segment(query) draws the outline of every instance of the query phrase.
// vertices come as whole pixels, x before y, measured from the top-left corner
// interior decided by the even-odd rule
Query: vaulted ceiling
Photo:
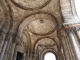
[[[75,9],[74,2],[73,0],[0,0],[0,33],[3,32],[7,34],[8,37],[8,34],[13,36],[13,41],[16,41],[20,46],[19,45],[18,50],[24,53],[27,51],[29,55],[31,50],[31,53],[32,51],[34,55],[36,49],[37,52],[37,50],[41,51],[42,55],[43,53],[43,56],[46,51],[47,48],[47,51],[52,51],[57,54],[57,52],[61,50],[61,42],[58,36],[58,30],[64,25],[68,25],[66,24],[72,23],[72,25],[75,21],[76,19],[76,24],[78,19]],[[23,49],[20,49],[21,48]]]

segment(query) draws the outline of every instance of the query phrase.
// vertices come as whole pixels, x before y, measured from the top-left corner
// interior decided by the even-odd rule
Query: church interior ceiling
[[[64,50],[62,44],[62,42],[59,35],[61,33],[57,32],[64,26],[68,26],[68,24],[66,24],[70,22],[72,25],[71,21],[76,18],[73,17],[76,16],[76,12],[75,11],[74,4],[73,4],[70,3],[70,0],[0,0],[0,39],[1,39],[5,41],[12,41],[12,43],[16,43],[16,50],[22,53],[23,53],[24,57],[27,57],[23,59],[26,60],[39,60],[40,57],[40,60],[44,58],[42,57],[44,56],[46,52],[52,52],[57,56],[55,57],[59,57],[56,59],[59,60],[58,58],[60,58],[60,60],[63,60],[65,59],[64,54]],[[2,50],[1,49],[4,44],[1,45],[1,40],[0,41],[0,54]],[[66,36],[66,33],[64,33],[62,34]],[[71,8],[71,6],[72,4],[73,8]],[[10,60],[10,58],[7,59]],[[72,1],[72,3],[74,2],[71,0]],[[65,43],[64,41],[63,43]]]

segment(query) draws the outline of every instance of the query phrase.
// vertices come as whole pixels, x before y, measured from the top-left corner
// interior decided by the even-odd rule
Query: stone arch
[[[55,41],[56,46],[57,44],[57,49],[58,47],[57,42],[53,39],[49,37],[44,37],[42,38],[38,38],[40,39],[36,40],[33,46],[33,49],[31,50],[35,51],[35,47],[38,42],[42,39],[48,38],[52,40],[54,43]]]
[[[57,23],[57,19],[53,14],[46,12],[41,12],[43,11],[40,12],[32,13],[24,18],[21,22],[18,29],[18,33],[17,37],[19,38],[22,39],[22,34],[24,31],[26,26],[33,21],[35,20],[29,20],[30,18],[31,17],[38,14],[42,14],[50,16],[53,20],[54,19],[55,20],[51,22],[55,22],[56,27],[57,29],[58,24]],[[35,48],[35,44],[36,44],[35,42],[31,49],[31,52],[29,53],[34,54]],[[45,35],[37,35],[39,36],[43,36]],[[53,32],[56,30],[57,30],[56,28]],[[40,38],[36,41],[37,42]],[[33,44],[31,43],[30,43],[31,45]],[[28,30],[27,32],[29,32]],[[36,35],[35,33],[34,35]],[[49,38],[48,36],[47,38]],[[52,39],[51,37],[50,39]],[[57,44],[57,42],[55,43]],[[29,18],[29,19],[28,20],[28,18]],[[45,37],[45,38],[46,38],[47,37]],[[21,40],[21,41],[22,41],[23,40]],[[54,41],[54,40],[53,39],[53,41]],[[59,46],[57,46],[57,47],[58,47]]]
[[[55,53],[58,54],[58,46],[57,46],[57,43],[55,42],[56,41],[48,37],[42,38],[37,40],[34,44],[33,47],[34,50],[33,50],[34,53],[33,54],[36,54],[32,57],[36,59],[40,58],[40,60],[42,60],[43,59],[42,57],[45,50],[46,51],[45,53],[50,51],[50,52],[53,52]],[[44,39],[47,39],[46,41]],[[49,50],[49,51],[46,51],[46,50]],[[50,39],[49,41],[48,39]],[[50,42],[52,42],[51,44]],[[45,44],[45,43],[47,43]],[[38,55],[38,54],[40,54]],[[43,41],[43,42],[42,41]],[[42,43],[41,42],[42,42]],[[43,43],[44,43],[44,44]],[[35,56],[36,55],[36,56]]]
[[[1,30],[2,28],[3,32],[7,33],[11,30],[13,23],[13,17],[11,12],[12,12],[10,7],[7,1],[8,0],[4,1],[7,3],[3,3],[3,1],[0,1],[0,4],[3,10],[3,13],[4,17],[3,15],[4,19],[1,21],[0,28]]]
[[[27,57],[30,57],[31,56],[31,45],[33,44],[31,43],[31,39],[28,31],[26,31],[27,33],[25,33],[25,31],[23,31],[23,34],[25,36],[26,41],[24,41],[24,43],[23,43],[25,45],[24,48],[27,48],[25,49],[25,53],[26,53]],[[24,38],[24,37],[23,37]],[[24,40],[24,39],[23,40]]]
[[[50,52],[54,54],[56,58],[56,60],[59,60],[59,57],[57,52],[56,52],[52,49],[45,49],[42,54],[41,56],[41,60],[44,60],[44,57],[46,53]]]
[[[70,22],[71,24],[71,21],[75,21],[72,23],[78,23],[79,21],[76,11],[75,7],[75,3],[74,0],[60,0],[61,9],[64,20],[64,23]],[[66,5],[65,3],[66,1]]]
[[[47,14],[54,18],[56,23],[56,28],[58,26],[57,22],[57,18],[52,14],[47,12],[39,11],[40,12],[35,12],[30,14],[27,16],[19,23],[18,27],[17,31],[18,29],[18,31],[17,35],[20,39],[24,28],[26,25],[27,23],[28,25],[27,21],[29,20],[26,20],[27,18],[33,15],[38,14]]]
[[[40,4],[40,6],[37,7],[31,7],[32,5],[29,3],[30,1],[27,2],[27,1],[24,0],[24,1],[20,1],[20,3],[18,3],[19,1],[11,0],[12,3],[15,4],[18,7],[25,10],[37,10],[42,8],[45,7],[51,0],[48,0],[44,3],[42,5]],[[24,5],[26,1],[26,4],[29,4],[29,6],[26,5]],[[35,6],[38,6],[34,4]],[[21,5],[20,3],[22,3]],[[31,1],[34,2],[34,1]],[[38,1],[37,2],[38,3]],[[24,1],[25,1],[25,2]],[[35,1],[36,2],[36,1]]]

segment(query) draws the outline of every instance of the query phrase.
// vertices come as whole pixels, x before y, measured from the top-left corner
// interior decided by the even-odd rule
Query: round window
[[[53,53],[49,52],[45,54],[44,59],[45,60],[56,60],[56,57]]]
[[[80,0],[75,0],[75,6],[77,14],[80,20]]]

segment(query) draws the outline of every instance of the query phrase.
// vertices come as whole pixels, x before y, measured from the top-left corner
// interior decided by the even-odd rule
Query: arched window
[[[80,20],[80,0],[75,0],[75,6],[77,14]]]
[[[44,60],[56,60],[56,57],[53,53],[49,52],[44,55]]]

